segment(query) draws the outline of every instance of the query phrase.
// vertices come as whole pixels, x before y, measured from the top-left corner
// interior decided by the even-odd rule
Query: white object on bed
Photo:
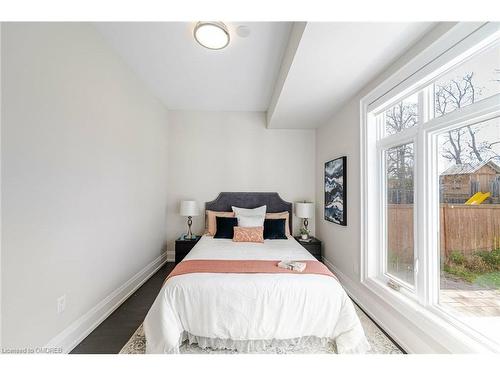
[[[278,263],[278,267],[285,269],[291,270],[293,271],[302,272],[304,271],[306,267],[306,263],[304,262],[290,261],[282,261]]]
[[[319,340],[323,345],[334,340],[338,353],[365,353],[369,346],[352,302],[336,279],[328,276],[312,274],[250,274],[196,273],[175,276],[165,283],[147,315],[144,324],[147,353],[178,353],[180,344],[186,339],[203,347],[235,349],[242,352],[262,350],[270,345],[306,345]],[[280,260],[286,261],[315,260],[313,256],[291,237],[286,240],[265,240],[264,244],[250,243],[235,243],[230,240],[203,236],[184,260],[203,259]]]
[[[243,227],[259,227],[264,225],[265,218],[267,206],[265,205],[253,209],[249,209],[232,206],[233,211],[238,220],[238,226]]]
[[[268,206],[264,205],[259,207],[251,209],[244,208],[240,208],[232,205],[232,209],[236,216],[261,216],[265,217],[267,207]]]
[[[237,215],[238,225],[240,227],[263,227],[265,218],[265,216],[255,216]]]

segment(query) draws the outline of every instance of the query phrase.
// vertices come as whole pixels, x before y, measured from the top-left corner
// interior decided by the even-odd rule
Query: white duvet
[[[242,274],[197,273],[174,276],[165,283],[145,319],[146,353],[178,353],[180,344],[187,339],[202,346],[232,349],[245,352],[261,350],[265,347],[283,343],[306,344],[312,340],[319,340],[323,343],[330,341],[334,342],[339,353],[362,353],[369,349],[363,330],[352,303],[337,280],[329,276],[306,274]],[[298,260],[315,260],[313,256],[291,237],[287,240],[266,240],[264,244],[236,242],[204,236],[184,259]]]

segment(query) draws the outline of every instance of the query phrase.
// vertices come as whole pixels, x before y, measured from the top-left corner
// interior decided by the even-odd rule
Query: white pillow
[[[238,224],[239,227],[263,227],[265,218],[265,216],[260,216],[254,215],[250,216],[241,215],[237,216]]]
[[[241,208],[233,206],[232,205],[232,209],[236,216],[242,215],[245,216],[265,216],[267,206],[265,205],[252,209]]]

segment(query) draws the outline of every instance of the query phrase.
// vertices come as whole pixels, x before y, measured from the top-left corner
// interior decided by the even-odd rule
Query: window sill
[[[382,281],[374,278],[368,278],[361,283],[379,298],[388,304],[399,313],[416,325],[424,332],[438,342],[451,353],[500,353],[500,346],[493,342],[459,321],[438,306],[423,306],[419,304],[414,296],[409,296],[408,293],[394,290],[385,285]]]

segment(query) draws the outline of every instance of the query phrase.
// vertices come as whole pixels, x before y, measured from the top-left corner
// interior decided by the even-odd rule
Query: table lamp
[[[188,223],[188,231],[187,235],[184,236],[185,239],[193,239],[197,236],[193,236],[191,228],[192,224],[192,217],[194,216],[198,216],[199,214],[199,209],[196,201],[190,200],[184,200],[186,201],[181,201],[180,208],[180,215],[188,218],[187,225]]]
[[[296,216],[303,219],[303,224],[305,235],[302,236],[303,240],[309,238],[308,221],[308,219],[313,217],[314,215],[314,203],[310,202],[298,202],[296,203],[295,204],[295,212]]]

